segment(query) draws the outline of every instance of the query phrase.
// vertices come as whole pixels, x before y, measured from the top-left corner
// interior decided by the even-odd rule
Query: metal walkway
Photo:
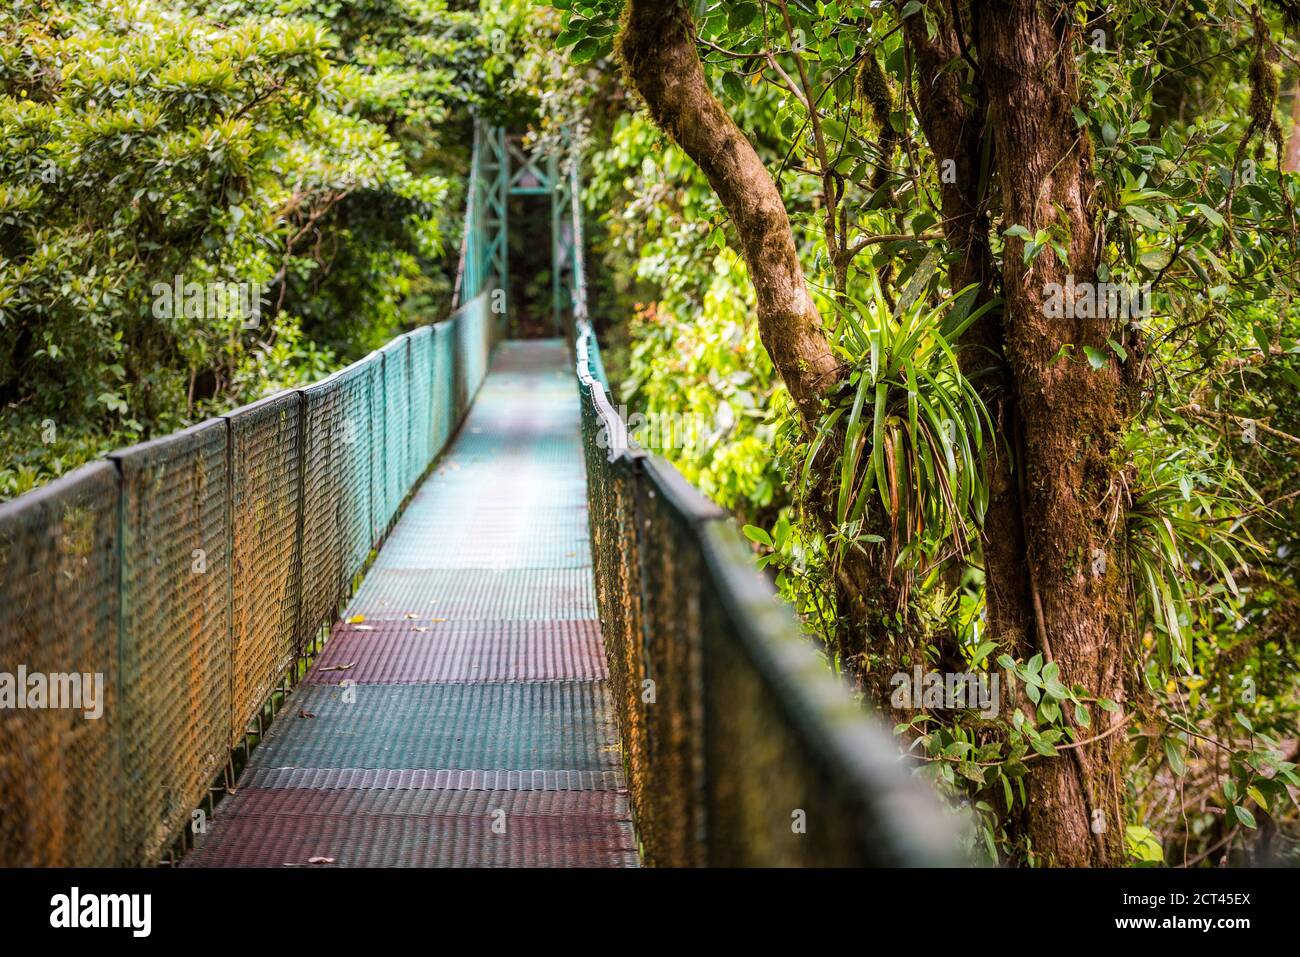
[[[553,340],[503,343],[458,437],[408,504],[318,660],[252,755],[233,796],[224,800],[186,866],[636,866],[638,860],[622,773],[593,586],[578,397],[565,344]]]

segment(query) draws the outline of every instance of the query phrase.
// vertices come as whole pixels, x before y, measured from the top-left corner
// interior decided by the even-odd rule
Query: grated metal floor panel
[[[422,684],[448,682],[594,681],[608,677],[598,623],[592,620],[445,622],[411,621],[360,624],[338,623],[318,665],[306,679],[309,683],[338,685],[348,680],[361,684]]]
[[[277,720],[249,760],[252,767],[504,769],[509,770],[597,770],[618,767],[617,739],[603,682],[525,682],[484,684],[360,685],[348,688],[323,684],[306,685],[296,694],[283,720]]]
[[[459,867],[492,866],[556,867],[637,866],[637,854],[624,792],[573,791],[364,790],[252,789],[238,792],[203,846],[210,865],[233,867]]]
[[[335,769],[255,768],[244,778],[243,785],[250,788],[284,788],[389,790],[430,789],[453,790],[509,790],[530,791],[599,790],[624,791],[622,773],[616,770],[596,771],[541,771],[398,769]]]
[[[254,752],[234,794],[223,801],[184,866],[638,866],[638,853],[629,813],[592,583],[578,401],[563,341],[503,343],[458,437],[408,504],[315,665]]]
[[[344,617],[389,620],[437,619],[478,621],[508,619],[541,620],[595,618],[597,614],[591,568],[519,569],[419,569],[372,567],[346,612]]]

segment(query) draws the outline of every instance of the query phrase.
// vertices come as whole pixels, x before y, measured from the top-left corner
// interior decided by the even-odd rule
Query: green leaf
[[[1064,700],[1069,697],[1070,693],[1059,681],[1053,680],[1045,682],[1045,689],[1047,694],[1058,701]]]
[[[1084,351],[1089,364],[1094,371],[1099,371],[1107,365],[1108,361],[1108,357],[1104,351],[1091,346],[1084,346]]]
[[[1041,755],[1047,757],[1055,757],[1058,753],[1055,747],[1040,736],[1031,739],[1031,746]]]
[[[1168,266],[1172,259],[1172,255],[1168,250],[1160,249],[1156,249],[1143,253],[1138,259],[1144,267],[1154,272],[1158,272]]]
[[[1186,766],[1183,751],[1183,745],[1174,738],[1166,737],[1163,742],[1166,756],[1171,769],[1175,775],[1181,777],[1185,774]]]
[[[600,41],[587,35],[573,46],[571,53],[571,59],[576,63],[585,63],[595,58],[600,52],[602,45]]]
[[[729,12],[727,24],[729,30],[736,31],[748,26],[759,16],[759,9],[757,4],[752,2],[741,2],[734,5]]]
[[[768,546],[773,547],[772,539],[767,531],[759,527],[752,525],[745,525],[743,529],[743,534],[749,539],[754,542]]]
[[[828,142],[837,144],[845,141],[848,136],[848,126],[843,122],[829,117],[822,121],[822,127],[824,135]]]
[[[1125,213],[1132,219],[1147,229],[1158,232],[1164,230],[1164,223],[1155,215],[1144,207],[1130,205],[1124,208]]]
[[[1214,208],[1202,203],[1197,203],[1193,206],[1201,212],[1204,217],[1216,227],[1223,228],[1226,224],[1222,216]]]
[[[1080,702],[1076,702],[1074,707],[1075,719],[1077,724],[1081,727],[1086,728],[1091,727],[1091,717],[1089,712],[1085,705]]]
[[[1142,863],[1155,864],[1161,864],[1164,860],[1163,850],[1158,838],[1149,828],[1139,825],[1127,825],[1125,829],[1126,844],[1129,854]]]

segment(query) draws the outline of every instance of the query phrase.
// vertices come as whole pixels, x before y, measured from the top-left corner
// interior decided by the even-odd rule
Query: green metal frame
[[[500,314],[499,334],[503,339],[508,333],[508,319],[510,296],[508,258],[508,206],[510,171],[510,163],[505,130],[483,126],[480,141],[486,148],[481,154],[480,184],[484,217],[484,257],[490,280],[493,284],[492,292],[501,291],[506,307]]]
[[[493,287],[501,289],[509,302],[508,238],[508,205],[510,164],[505,131],[475,120],[470,176],[460,270],[454,304],[458,307]]]
[[[581,222],[575,202],[577,197],[575,163],[571,156],[566,155],[563,160],[569,167],[568,176],[559,171],[560,161],[553,155],[550,159],[554,186],[552,202],[553,281],[552,300],[553,315],[558,335],[563,335],[569,330],[573,307],[572,291],[575,287],[578,276],[577,255],[577,224]],[[565,154],[569,153],[567,136],[565,142]]]
[[[571,204],[573,193],[571,166],[567,157],[570,141],[566,133],[559,149],[540,153],[525,151],[518,136],[476,120],[471,168],[471,191],[466,224],[457,304],[471,299],[491,286],[505,294],[507,310],[502,315],[500,334],[503,339],[508,333],[509,282],[508,205],[510,195],[551,197],[552,257],[552,310],[554,335],[566,337],[572,312],[571,289],[575,263],[575,234]]]

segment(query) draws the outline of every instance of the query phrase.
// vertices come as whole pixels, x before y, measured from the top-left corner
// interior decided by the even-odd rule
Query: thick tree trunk
[[[733,221],[755,291],[760,337],[807,425],[814,425],[820,413],[822,397],[840,381],[841,369],[824,336],[821,317],[808,292],[782,197],[756,151],[709,90],[698,56],[691,16],[678,0],[628,0],[617,48],[629,81],[644,100],[653,119],[701,169]]]
[[[1040,0],[995,0],[982,5],[980,48],[998,157],[1005,222],[1030,229],[1055,228],[1066,238],[1069,262],[1061,263],[1047,250],[1026,267],[1021,239],[1008,238],[1003,266],[1007,355],[1017,384],[1023,423],[1024,507],[1028,555],[1038,621],[1037,638],[1045,657],[1059,663],[1062,683],[1122,702],[1122,663],[1130,641],[1123,571],[1124,492],[1118,459],[1127,403],[1123,378],[1106,339],[1125,342],[1127,329],[1111,317],[1050,318],[1044,304],[1046,283],[1094,283],[1098,256],[1093,205],[1094,184],[1090,141],[1072,117],[1078,100],[1073,29],[1064,10],[1056,18]],[[1039,859],[1057,865],[1117,865],[1123,858],[1121,735],[1113,735],[1034,765],[1028,830]],[[1108,730],[1117,716],[1093,708],[1090,735]],[[1110,355],[1109,363],[1097,371],[1084,358],[1085,346]]]
[[[929,6],[936,29],[932,36],[923,17],[905,18],[905,34],[915,66],[918,119],[940,170],[940,202],[945,239],[960,256],[949,268],[949,288],[956,290],[977,284],[976,306],[998,295],[1001,279],[991,246],[986,194],[997,158],[988,142],[987,94],[978,73],[970,80],[978,92],[973,101],[962,93],[966,70],[959,33],[968,38],[968,49],[978,45],[979,8],[972,4],[950,5],[944,0],[930,0]],[[987,632],[1000,649],[1024,661],[1037,651],[1032,595],[1019,484],[1019,465],[1014,461],[1022,427],[1014,380],[1005,356],[1005,329],[1000,309],[986,315],[964,333],[960,355],[963,371],[975,383],[993,419],[1000,440],[988,445],[984,466],[991,493],[982,530]],[[1004,822],[1014,845],[1024,844],[1029,832],[1027,808],[1018,807]],[[1014,692],[1008,683],[1003,707],[1032,706],[1021,687]]]

